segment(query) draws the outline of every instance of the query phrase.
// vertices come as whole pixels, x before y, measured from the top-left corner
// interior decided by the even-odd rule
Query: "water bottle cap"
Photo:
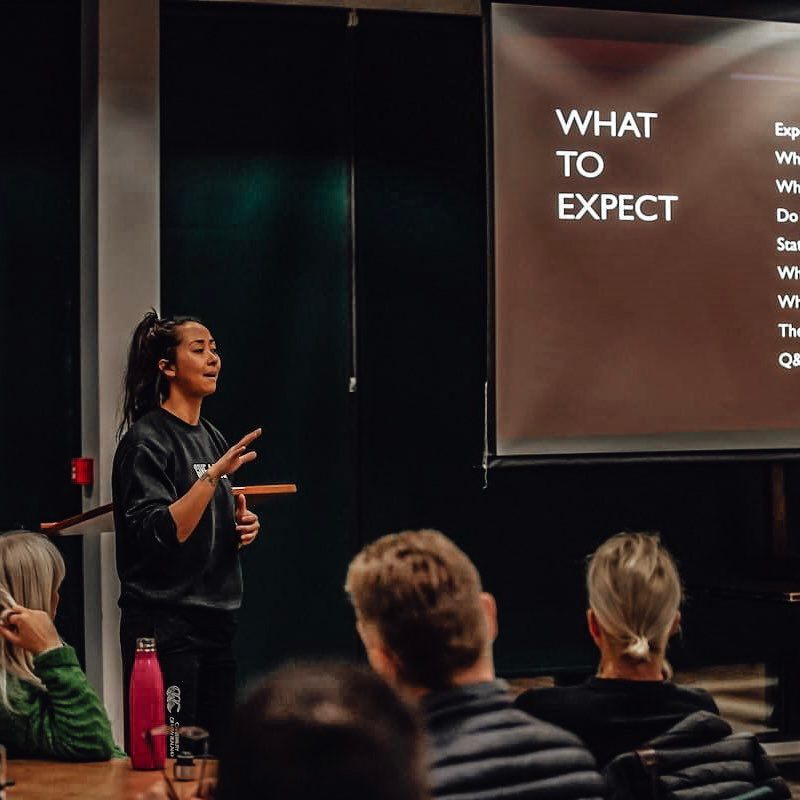
[[[136,643],[136,652],[156,652],[156,642],[155,638],[143,637],[141,638],[137,638]]]

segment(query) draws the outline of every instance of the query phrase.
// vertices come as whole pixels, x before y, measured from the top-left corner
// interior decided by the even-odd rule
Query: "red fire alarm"
[[[73,458],[71,462],[71,475],[72,483],[81,486],[91,486],[93,483],[93,459],[82,457],[77,458]]]

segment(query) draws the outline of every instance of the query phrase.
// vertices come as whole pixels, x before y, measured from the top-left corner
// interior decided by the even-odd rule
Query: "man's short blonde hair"
[[[429,689],[449,688],[455,673],[474,665],[487,645],[488,632],[480,601],[482,589],[478,571],[465,553],[439,531],[419,530],[389,534],[366,546],[350,564],[345,586],[360,622],[374,625],[386,646],[398,659],[398,677],[408,684]]]

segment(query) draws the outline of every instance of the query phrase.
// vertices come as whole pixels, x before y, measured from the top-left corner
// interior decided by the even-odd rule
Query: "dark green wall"
[[[0,6],[0,104],[4,117],[0,130],[0,317],[3,321],[2,374],[0,385],[0,499],[0,530],[23,527],[37,529],[41,521],[65,517],[81,511],[80,490],[70,484],[70,458],[80,454],[79,279],[80,33],[80,3],[21,0]],[[81,548],[80,538],[60,543],[68,564],[58,622],[62,635],[83,652]]]
[[[658,529],[679,559],[692,592],[675,661],[760,660],[775,653],[788,619],[772,606],[721,600],[693,587],[719,575],[734,583],[768,555],[770,465],[751,463],[557,465],[491,471],[486,488],[481,468],[486,339],[485,143],[480,19],[362,11],[357,28],[347,29],[345,12],[294,8],[165,5],[162,36],[162,263],[164,310],[202,314],[221,341],[225,364],[220,393],[208,405],[208,414],[232,438],[259,423],[265,427],[258,460],[241,478],[247,482],[297,480],[301,494],[263,504],[264,535],[245,557],[247,585],[239,652],[247,676],[283,658],[314,652],[358,653],[341,587],[347,562],[360,544],[394,529],[435,525],[451,535],[472,555],[500,606],[499,665],[506,674],[591,665],[595,656],[584,632],[583,559],[604,538],[620,529]],[[358,393],[346,391],[351,365],[350,252],[355,252]],[[786,474],[791,495],[799,480],[794,467]],[[349,226],[348,197],[355,202],[354,227]]]

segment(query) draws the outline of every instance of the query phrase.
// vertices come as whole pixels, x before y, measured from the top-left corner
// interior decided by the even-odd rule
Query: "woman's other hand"
[[[240,546],[246,546],[252,543],[258,534],[260,525],[258,516],[247,508],[245,494],[239,494],[236,498],[236,509],[235,513],[236,525],[236,530],[240,540]]]
[[[12,644],[36,655],[62,646],[62,642],[50,617],[46,612],[16,606],[1,612],[0,617],[0,635]]]

